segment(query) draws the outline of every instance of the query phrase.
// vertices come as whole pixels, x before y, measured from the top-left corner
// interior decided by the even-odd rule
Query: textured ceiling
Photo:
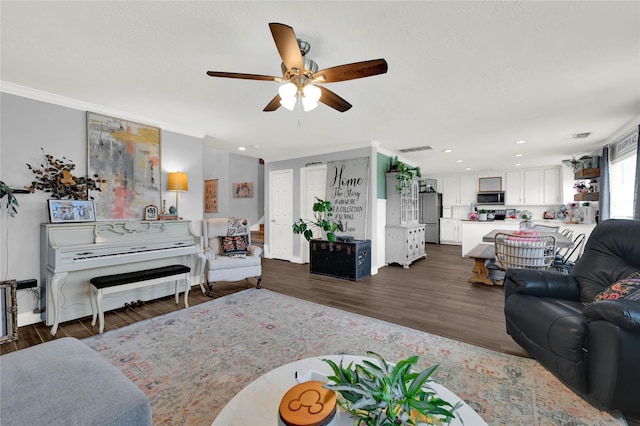
[[[1,78],[4,91],[15,93],[20,86],[70,98],[167,129],[204,137],[206,144],[235,152],[240,145],[248,148],[242,153],[271,161],[376,144],[392,153],[403,148],[428,145],[434,150],[403,155],[430,174],[512,168],[516,162],[528,167],[555,164],[571,155],[591,152],[622,127],[640,119],[640,1],[506,2],[209,2],[205,1],[143,2],[23,2],[1,1]],[[326,85],[355,106],[343,114],[322,105],[308,113],[291,112],[282,108],[269,114],[261,111],[277,92],[278,83],[207,77],[206,70],[280,75],[280,60],[268,27],[269,21],[292,25],[298,37],[311,42],[310,56],[322,68],[370,59],[385,58],[389,65],[388,74]],[[570,135],[592,131],[590,138],[575,140]],[[524,139],[525,145],[515,145],[513,141]]]

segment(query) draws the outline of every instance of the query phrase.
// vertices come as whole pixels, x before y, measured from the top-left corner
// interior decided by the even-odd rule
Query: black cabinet
[[[310,272],[354,281],[358,281],[370,275],[371,271],[371,240],[355,240],[351,242],[329,242],[325,240],[310,240]]]

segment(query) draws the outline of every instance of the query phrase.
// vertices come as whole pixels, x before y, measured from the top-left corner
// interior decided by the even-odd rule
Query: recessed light
[[[464,161],[462,160],[456,160],[457,163],[461,163]]]
[[[260,145],[253,145],[254,150],[255,149],[259,149],[260,147]]]
[[[513,142],[516,144],[523,144],[527,142],[524,140],[519,140],[517,141]]]
[[[242,151],[246,150],[246,148],[242,146],[237,148],[239,149],[238,150]]]
[[[516,154],[515,157],[521,157],[524,155],[522,154]]]
[[[521,163],[516,163],[515,166],[521,166]]]
[[[450,149],[445,149],[441,152],[447,153],[451,153],[453,151]]]
[[[468,167],[464,170],[469,171],[472,169],[469,167]]]

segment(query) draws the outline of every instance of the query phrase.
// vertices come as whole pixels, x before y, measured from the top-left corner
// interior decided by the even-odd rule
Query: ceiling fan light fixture
[[[294,110],[297,99],[295,95],[291,97],[281,97],[280,104],[285,108],[290,111]]]
[[[310,111],[314,109],[318,106],[318,102],[311,99],[303,96],[301,100],[302,100],[302,103],[304,111],[306,112]]]
[[[286,99],[295,99],[298,90],[295,84],[291,82],[287,82],[279,87],[278,93],[283,100]]]
[[[319,100],[321,96],[321,90],[316,86],[312,84],[307,84],[303,89],[303,91],[304,99],[308,99],[310,101],[317,103]]]

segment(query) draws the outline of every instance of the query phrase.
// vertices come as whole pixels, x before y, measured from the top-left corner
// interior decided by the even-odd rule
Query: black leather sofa
[[[611,410],[616,409],[631,417],[640,418],[640,300],[624,299],[593,301],[598,294],[616,281],[623,279],[640,270],[640,221],[611,219],[601,222],[592,232],[582,255],[569,275],[550,270],[542,271],[519,269],[508,270],[505,275],[505,313],[507,333],[534,358],[578,394],[599,408]]]

